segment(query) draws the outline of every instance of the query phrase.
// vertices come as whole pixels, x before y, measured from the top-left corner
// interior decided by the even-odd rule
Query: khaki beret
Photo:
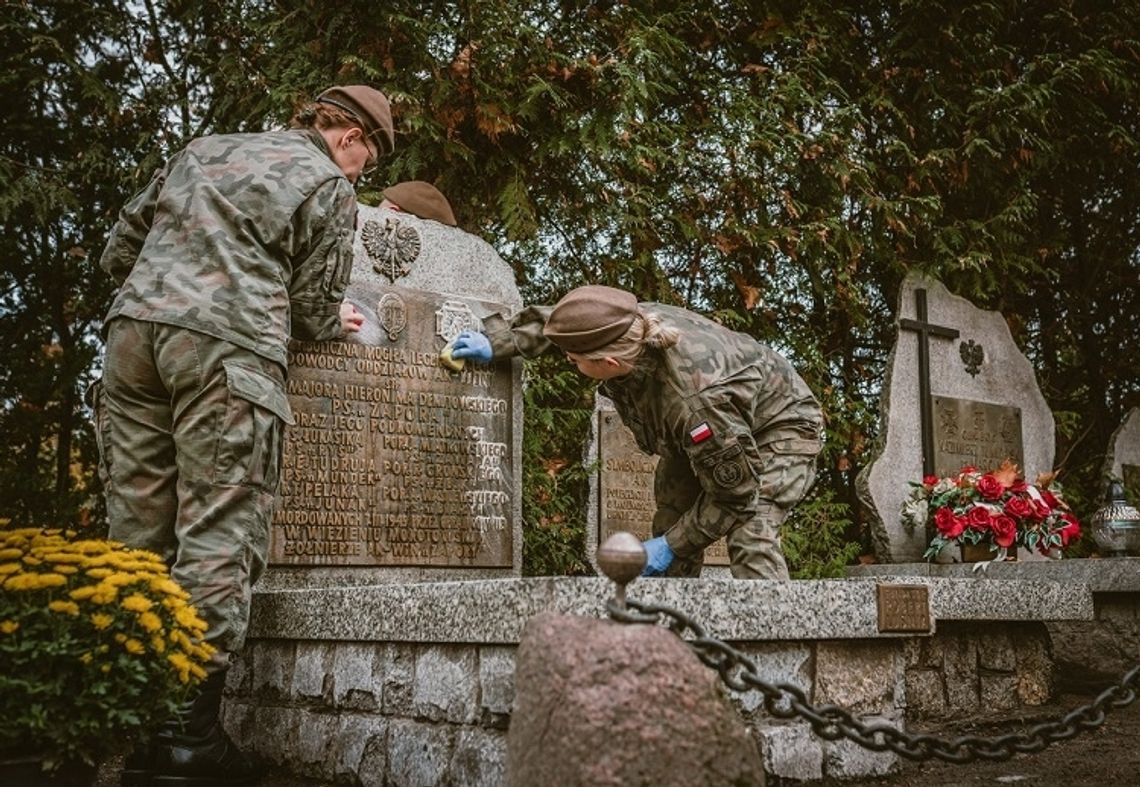
[[[333,105],[355,116],[360,122],[366,136],[376,142],[382,156],[394,151],[394,131],[389,102],[384,94],[370,87],[363,85],[334,86],[326,90],[317,97],[316,102]]]
[[[596,351],[621,338],[630,328],[638,314],[638,301],[632,293],[602,285],[589,285],[573,289],[555,305],[542,331],[548,339],[566,352],[585,353]]]
[[[401,210],[422,218],[434,220],[450,226],[458,226],[449,202],[441,192],[432,185],[424,181],[406,181],[387,187],[382,193],[384,197],[397,205]]]

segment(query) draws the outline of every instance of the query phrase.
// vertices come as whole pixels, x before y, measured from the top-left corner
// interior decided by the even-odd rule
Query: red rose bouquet
[[[1053,474],[1042,474],[1032,486],[1024,481],[1016,464],[1007,461],[997,470],[985,473],[966,465],[955,477],[926,476],[921,483],[910,483],[914,490],[902,506],[901,519],[908,528],[924,527],[932,519],[936,532],[923,556],[931,560],[949,544],[987,545],[995,559],[1004,559],[1014,544],[1052,556],[1080,537],[1080,524],[1064,502]]]

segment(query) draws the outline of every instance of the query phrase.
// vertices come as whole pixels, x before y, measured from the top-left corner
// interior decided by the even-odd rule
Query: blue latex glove
[[[663,535],[643,542],[644,547],[647,553],[647,562],[641,576],[658,576],[663,574],[671,564],[675,556]]]
[[[489,340],[483,333],[475,331],[462,331],[452,343],[451,357],[458,359],[469,359],[481,363],[487,363],[491,361],[493,356],[491,345]]]

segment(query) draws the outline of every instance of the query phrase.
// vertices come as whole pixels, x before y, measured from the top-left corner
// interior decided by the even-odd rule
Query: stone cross
[[[934,451],[934,429],[931,402],[929,337],[933,336],[951,339],[957,339],[960,331],[948,327],[936,325],[928,321],[926,289],[921,288],[914,290],[917,319],[899,318],[898,323],[900,329],[912,330],[918,332],[918,341],[919,385],[923,474],[932,476],[935,472]]]

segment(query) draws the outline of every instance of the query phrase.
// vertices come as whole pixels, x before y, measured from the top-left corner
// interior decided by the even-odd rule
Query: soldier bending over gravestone
[[[285,386],[287,339],[333,340],[360,329],[364,317],[343,299],[352,264],[356,200],[354,183],[394,147],[389,100],[371,87],[357,85],[329,88],[296,114],[288,131],[208,136],[191,141],[121,211],[100,264],[121,286],[105,321],[106,351],[103,381],[92,388],[111,538],[160,554],[210,626],[205,639],[218,650],[194,699],[154,739],[128,756],[122,777],[123,785],[248,785],[259,779],[259,767],[232,743],[217,720],[230,656],[242,647],[248,626],[251,588],[266,564],[269,526],[278,484],[284,424],[292,422]]]
[[[557,346],[586,377],[602,381],[602,389],[644,452],[659,455],[654,488],[657,508],[652,525],[653,537],[645,542],[648,560],[644,575],[699,576],[705,547],[726,536],[733,577],[753,579],[788,579],[788,570],[780,547],[779,526],[814,482],[816,457],[821,448],[822,413],[817,400],[787,360],[754,338],[728,329],[686,309],[655,303],[639,303],[632,293],[593,284],[573,290],[552,307],[528,307],[509,322],[495,315],[484,320],[485,333],[465,332],[456,337],[451,355],[483,362],[519,354],[530,358]]]

